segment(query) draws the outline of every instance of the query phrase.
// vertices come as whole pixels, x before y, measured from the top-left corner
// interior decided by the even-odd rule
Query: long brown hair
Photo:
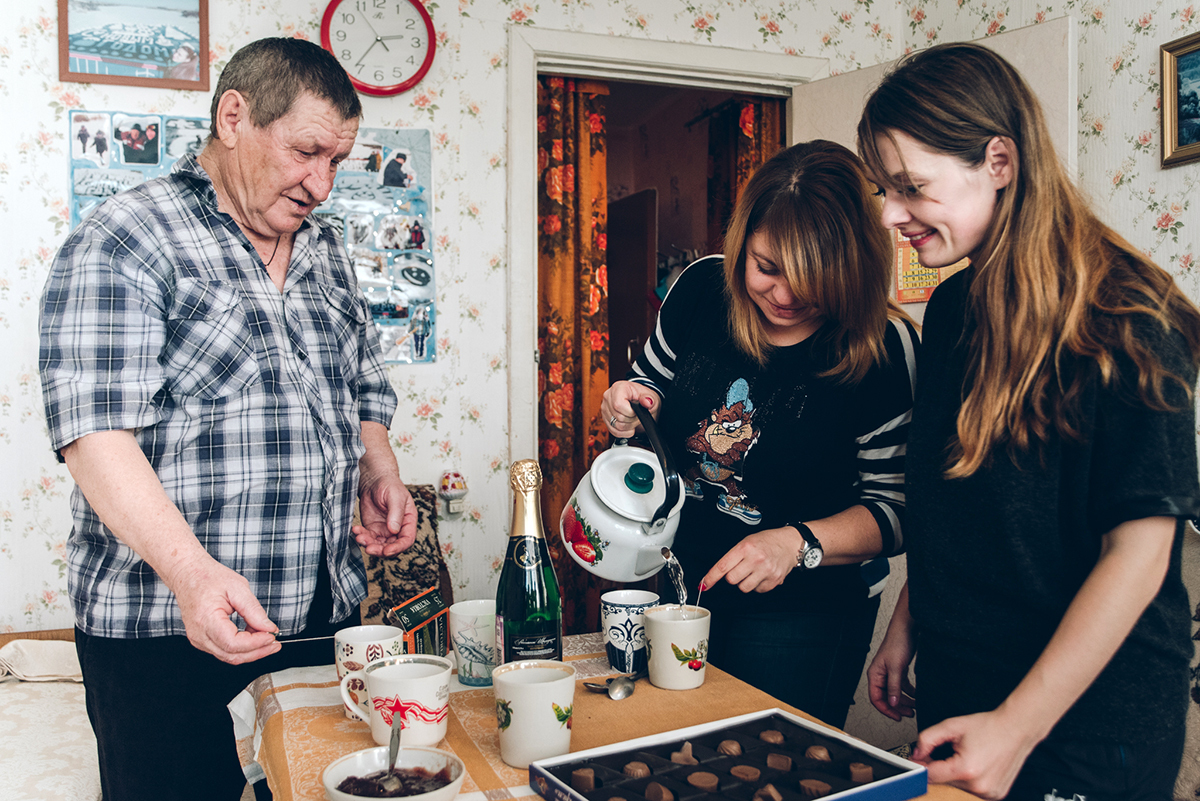
[[[792,294],[814,305],[829,322],[822,330],[835,361],[826,374],[846,382],[856,382],[886,356],[883,345],[889,311],[904,315],[887,299],[893,250],[891,240],[880,220],[880,209],[859,158],[847,148],[829,141],[815,140],[782,150],[755,171],[738,201],[728,227],[724,247],[725,290],[729,300],[729,326],[737,347],[761,365],[765,365],[773,348],[768,339],[761,313],[746,291],[746,240],[761,232],[770,243]]]
[[[969,292],[969,306],[977,326],[970,338],[964,399],[957,418],[957,441],[951,444],[947,477],[971,476],[990,459],[994,448],[1003,444],[1014,461],[1019,453],[1040,449],[1054,429],[1061,437],[1080,440],[1080,404],[1089,373],[1079,367],[1094,361],[1105,384],[1117,380],[1115,353],[1126,353],[1136,366],[1140,401],[1152,408],[1167,411],[1166,382],[1177,382],[1190,394],[1193,387],[1169,371],[1135,333],[1137,324],[1148,319],[1182,334],[1195,364],[1200,358],[1200,313],[1166,273],[1095,216],[1056,157],[1039,103],[1016,69],[992,51],[977,44],[951,44],[932,47],[903,60],[868,99],[858,129],[858,148],[879,181],[889,181],[876,143],[879,136],[895,142],[892,132],[901,131],[934,152],[955,156],[971,168],[983,163],[988,144],[997,136],[1009,141],[1014,173],[1010,184],[1001,191]]]

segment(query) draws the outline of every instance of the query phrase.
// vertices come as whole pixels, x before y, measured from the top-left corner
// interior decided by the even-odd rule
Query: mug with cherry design
[[[644,612],[647,647],[649,682],[658,687],[671,690],[686,690],[703,685],[707,660],[710,623],[710,611],[697,606],[672,604],[651,607]]]

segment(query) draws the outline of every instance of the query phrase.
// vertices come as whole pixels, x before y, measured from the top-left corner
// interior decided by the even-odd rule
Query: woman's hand
[[[915,638],[907,601],[907,584],[902,589],[886,634],[867,671],[869,699],[878,711],[893,720],[898,721],[903,717],[913,717],[915,708],[915,690],[908,678],[909,668],[915,654]]]
[[[701,589],[711,588],[723,578],[743,592],[768,592],[781,584],[797,563],[801,537],[795,529],[789,526],[781,528],[763,530],[747,536],[718,561],[701,581]]]
[[[649,411],[656,420],[661,407],[659,396],[653,391],[640,384],[628,381],[617,381],[604,392],[600,409],[601,414],[611,434],[616,437],[630,438],[641,429],[632,405],[638,403]]]
[[[1041,738],[1035,733],[1027,731],[1020,720],[1011,720],[1002,707],[994,711],[947,719],[921,732],[912,759],[927,767],[929,783],[949,784],[987,799],[1001,799],[1006,796],[1025,761]],[[933,749],[946,744],[953,745],[954,754],[943,760],[930,760]]]

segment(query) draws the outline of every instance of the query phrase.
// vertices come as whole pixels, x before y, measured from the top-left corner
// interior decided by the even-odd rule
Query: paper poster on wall
[[[341,232],[379,333],[386,361],[390,363],[428,363],[436,360],[436,274],[432,252],[432,140],[429,130],[361,128],[350,156],[340,164],[330,197],[315,211]],[[70,153],[70,201],[72,229],[108,197],[153,178],[168,174],[177,160],[188,152],[200,153],[208,135],[208,119],[130,112],[73,110],[68,113]]]
[[[895,260],[896,298],[899,303],[909,303],[926,302],[939,284],[969,264],[969,260],[965,258],[954,264],[943,268],[927,268],[919,262],[917,251],[913,248],[908,239],[896,233]]]

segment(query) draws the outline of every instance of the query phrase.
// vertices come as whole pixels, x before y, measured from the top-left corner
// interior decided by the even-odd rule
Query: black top
[[[704,496],[687,498],[673,548],[681,563],[689,591],[730,548],[755,531],[823,518],[862,503],[880,524],[886,556],[902,549],[903,481],[905,438],[910,415],[917,335],[911,326],[892,320],[886,335],[887,364],[875,366],[859,384],[850,386],[817,376],[831,364],[822,330],[797,345],[775,349],[764,369],[741,353],[730,338],[721,257],[707,257],[688,267],[673,286],[660,311],[655,334],[628,377],[653,388],[664,396],[658,429],[689,489]],[[866,571],[855,565],[794,570],[782,585],[769,593],[743,593],[722,581],[702,598],[706,608],[786,613],[790,610],[838,609],[845,601],[866,599],[869,585],[886,576],[886,559]]]
[[[1091,374],[1082,404],[1082,443],[1051,437],[1041,462],[1036,455],[1021,456],[1018,468],[1002,450],[971,478],[946,480],[946,447],[953,434],[964,388],[966,344],[974,325],[966,318],[970,269],[949,279],[932,296],[924,321],[922,359],[909,442],[907,473],[910,610],[918,626],[918,716],[923,728],[947,717],[995,709],[1023,678],[1044,649],[1080,587],[1098,560],[1102,536],[1122,522],[1160,515],[1179,517],[1168,574],[1160,591],[1106,669],[1054,729],[1051,738],[1129,743],[1151,743],[1184,725],[1188,660],[1192,653],[1187,595],[1181,580],[1180,557],[1184,520],[1198,510],[1197,464],[1194,407],[1182,389],[1170,384],[1168,398],[1179,412],[1153,412],[1137,400],[1135,366],[1125,354],[1117,356],[1121,379],[1116,387],[1102,387],[1094,363],[1076,365]],[[1138,333],[1168,368],[1194,386],[1196,377],[1182,339],[1147,320]]]

